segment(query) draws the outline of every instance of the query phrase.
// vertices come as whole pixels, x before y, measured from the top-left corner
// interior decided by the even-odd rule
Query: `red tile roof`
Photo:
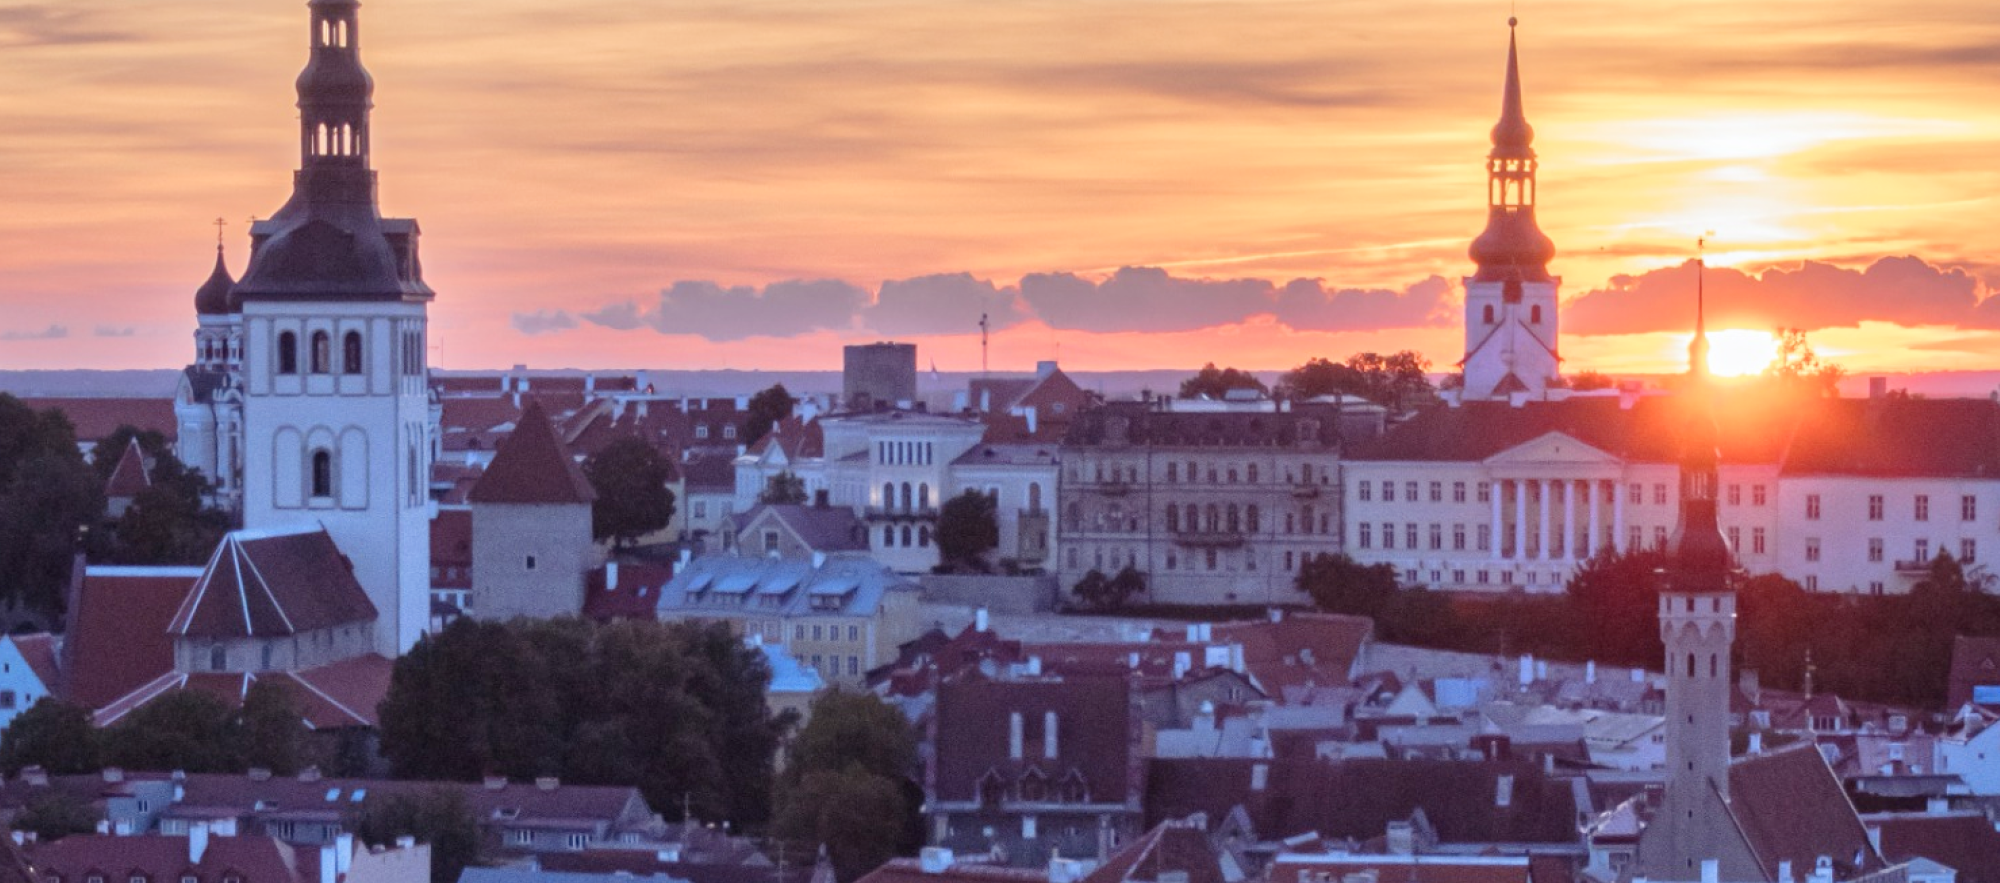
[[[1883,865],[1841,783],[1813,744],[1806,743],[1737,760],[1729,769],[1730,811],[1769,879],[1777,879],[1778,862],[1789,860],[1797,875],[1809,871],[1821,855],[1834,860],[1838,880],[1881,869]]]
[[[1624,407],[1617,396],[1588,396],[1556,401],[1531,401],[1517,408],[1504,401],[1468,402],[1456,407],[1440,406],[1427,409],[1373,441],[1355,445],[1347,452],[1350,459],[1390,461],[1479,461],[1556,431],[1631,462],[1678,462],[1681,431],[1687,422],[1686,403],[1675,396],[1645,396]],[[1727,411],[1718,415],[1718,447],[1724,463],[1778,463],[1801,403],[1788,399],[1768,399],[1748,393],[1727,397]]]
[[[172,397],[44,397],[20,399],[25,405],[37,410],[60,409],[73,425],[77,441],[94,443],[111,435],[120,425],[131,425],[138,429],[157,431],[170,441],[177,437],[178,422]]]
[[[168,624],[170,634],[225,638],[292,635],[341,625],[373,622],[379,613],[353,575],[351,565],[323,528],[306,532],[270,535],[238,530],[225,536],[195,585]]]
[[[1948,677],[1948,710],[1954,712],[1973,701],[1975,687],[1990,687],[2000,692],[2000,637],[1957,636],[1954,640],[1951,665]]]
[[[1886,398],[1818,400],[1799,422],[1782,465],[1784,475],[1820,474],[1890,476],[2000,477],[2000,404],[1986,399],[1916,399]]]
[[[208,694],[232,708],[239,707],[252,684],[268,680],[284,691],[308,727],[318,730],[357,726],[374,727],[380,722],[376,711],[389,690],[393,662],[379,655],[371,654],[296,672],[169,672],[96,710],[94,721],[100,727],[109,726],[143,706],[172,693],[190,691]]]
[[[1938,813],[1887,813],[1862,816],[1863,824],[1880,831],[1882,854],[1887,861],[1901,863],[1921,856],[1957,870],[1959,883],[2000,883],[2000,831],[1979,811]]]
[[[1015,868],[966,863],[956,863],[941,871],[929,873],[923,869],[920,859],[906,858],[895,858],[858,879],[855,883],[1048,883],[1048,872],[1040,869]]]
[[[440,509],[429,524],[431,560],[434,575],[430,583],[436,588],[471,589],[472,550],[471,513],[465,509]]]
[[[136,877],[159,881],[178,880],[189,874],[209,883],[222,880],[226,872],[247,883],[317,883],[319,867],[313,855],[301,860],[292,847],[270,836],[210,836],[200,862],[191,864],[189,837],[152,834],[121,836],[89,833],[26,846],[24,853],[43,879],[58,879],[65,883],[82,883],[88,874],[119,882]]]
[[[36,633],[10,636],[18,651],[37,678],[52,692],[59,686],[60,670],[55,636],[47,633]]]
[[[1078,677],[1059,680],[1000,682],[971,677],[941,685],[937,691],[935,750],[935,795],[942,801],[978,801],[981,778],[995,772],[1011,784],[1036,771],[1054,792],[1077,775],[1086,788],[1088,802],[1124,803],[1130,790],[1136,787],[1130,761],[1133,753],[1129,683],[1124,677]],[[1023,722],[1024,750],[1021,759],[1010,758],[1010,714],[1019,713]],[[1058,731],[1052,735],[1044,731],[1045,713],[1055,713]],[[1054,736],[1055,758],[1044,758],[1044,741]]]
[[[151,486],[150,477],[147,472],[144,455],[135,436],[128,443],[106,485],[105,495],[112,498],[133,498]]]
[[[1333,853],[1325,855],[1284,854],[1274,859],[1269,870],[1269,879],[1276,881],[1323,881],[1338,883],[1348,875],[1372,871],[1376,879],[1408,883],[1530,883],[1530,859],[1525,856],[1498,856],[1362,854]]]
[[[198,567],[91,567],[86,570],[71,615],[65,642],[61,697],[89,708],[104,706],[174,668],[173,642],[167,627],[202,572]]]
[[[1158,883],[1166,873],[1179,872],[1187,883],[1225,883],[1225,876],[1218,860],[1218,855],[1204,830],[1198,825],[1170,820],[1161,822],[1129,844],[1110,855],[1099,868],[1084,877],[1082,883]]]
[[[587,578],[582,614],[586,618],[598,621],[618,619],[657,619],[658,613],[659,589],[672,579],[675,570],[671,564],[661,563],[657,564],[621,562],[617,566],[618,584],[608,591],[605,587],[607,570],[602,568],[592,571]]]
[[[1292,612],[1275,622],[1267,620],[1214,625],[1212,632],[1217,641],[1239,643],[1243,646],[1245,667],[1266,693],[1276,695],[1287,687],[1307,685],[1334,686],[1347,684],[1354,675],[1353,669],[1372,633],[1373,623],[1369,618],[1334,614]]]
[[[523,410],[519,423],[498,450],[493,461],[469,493],[469,501],[475,504],[588,504],[595,500],[595,493],[579,467],[556,437],[553,427],[538,402],[530,402]]]

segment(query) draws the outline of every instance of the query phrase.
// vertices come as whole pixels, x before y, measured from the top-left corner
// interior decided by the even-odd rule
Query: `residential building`
[[[56,689],[60,684],[56,636],[45,633],[8,635],[0,643],[0,730],[4,730],[18,714],[31,707],[42,698],[56,695]]]
[[[691,559],[657,590],[655,610],[659,619],[724,623],[744,637],[758,635],[764,642],[784,649],[831,684],[846,687],[863,687],[864,673],[895,658],[898,645],[919,635],[917,585],[868,557],[841,555],[789,559],[714,555]]]
[[[866,553],[870,547],[866,526],[850,508],[829,505],[759,504],[748,511],[734,516],[727,530],[734,537],[725,541],[725,547],[733,547],[736,554],[747,557],[810,558],[813,554]]]
[[[916,384],[916,344],[878,342],[872,344],[848,345],[843,350],[842,394],[841,405],[847,409],[859,412],[912,408],[917,399]]]

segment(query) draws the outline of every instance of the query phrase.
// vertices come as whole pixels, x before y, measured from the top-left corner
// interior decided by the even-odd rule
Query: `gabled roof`
[[[531,400],[523,409],[519,422],[499,448],[492,462],[468,495],[473,504],[509,504],[584,505],[595,501],[595,492],[577,464],[564,449],[539,403]]]
[[[1557,401],[1530,401],[1518,407],[1504,401],[1469,401],[1456,406],[1438,405],[1427,409],[1373,441],[1350,447],[1348,459],[1382,461],[1480,461],[1556,431],[1629,462],[1678,463],[1681,434],[1687,422],[1686,403],[1676,396],[1644,396],[1628,403],[1615,396],[1581,395]],[[1718,417],[1720,454],[1724,463],[1778,463],[1799,408],[1811,405],[1749,392],[1723,397]]]
[[[14,644],[17,651],[35,676],[53,693],[59,685],[60,671],[57,654],[56,636],[46,633],[8,635],[8,640]]]
[[[470,569],[473,563],[472,546],[471,513],[466,509],[440,509],[429,525],[432,586],[438,588],[470,589]]]
[[[824,432],[818,420],[804,421],[797,417],[787,417],[779,422],[750,448],[748,453],[761,456],[775,447],[781,450],[789,462],[797,462],[802,459],[820,458],[824,456]]]
[[[2000,883],[2000,831],[1979,811],[1935,813],[1885,813],[1862,816],[1863,824],[1880,831],[1882,855],[1886,861],[1901,863],[1917,858],[1926,858],[1956,869],[1958,883]]]
[[[70,835],[59,840],[35,843],[23,852],[43,879],[83,880],[88,873],[120,880],[135,876],[162,881],[180,879],[185,873],[206,880],[220,880],[226,871],[250,883],[315,883],[318,878],[318,862],[300,860],[291,846],[273,837],[245,833],[228,837],[210,837],[200,863],[189,863],[189,837],[157,834],[118,836],[107,834]]]
[[[167,630],[171,635],[217,638],[286,636],[340,625],[372,623],[379,613],[353,576],[351,564],[322,527],[303,532],[279,535],[237,530],[227,535],[168,624]]]
[[[1081,883],[1159,883],[1165,874],[1179,872],[1187,883],[1225,883],[1225,878],[1215,849],[1200,826],[1170,820],[1161,822],[1129,844],[1110,855],[1099,868],[1084,877]]]
[[[1837,880],[1882,869],[1883,863],[1840,782],[1813,743],[1804,744],[1735,760],[1729,771],[1729,811],[1769,880],[1776,880],[1779,862],[1788,860],[1799,875],[1810,871],[1820,855],[1834,859]]]
[[[1369,618],[1335,614],[1294,612],[1285,614],[1282,620],[1221,624],[1212,627],[1215,639],[1243,645],[1245,667],[1266,693],[1278,694],[1288,687],[1310,684],[1321,686],[1346,685],[1354,675],[1352,670],[1372,635],[1373,623]]]
[[[1133,754],[1129,682],[1122,677],[1081,677],[1036,681],[993,681],[969,677],[937,687],[935,751],[935,796],[942,801],[977,801],[981,779],[994,771],[1011,782],[1036,770],[1053,786],[1076,772],[1086,784],[1089,803],[1125,803],[1129,791],[1138,785],[1130,761]],[[1022,715],[1025,749],[1021,759],[1010,759],[1009,719],[1014,712]],[[1044,732],[1045,712],[1056,715],[1057,733]],[[1044,758],[1046,743],[1053,735],[1056,758]]]
[[[87,568],[78,590],[65,638],[63,675],[60,695],[66,700],[95,709],[174,669],[173,642],[167,626],[204,571],[196,567],[95,567]]]
[[[810,550],[820,552],[867,551],[870,547],[865,532],[865,526],[849,506],[814,506],[799,504],[760,504],[747,512],[734,516],[741,544],[750,541],[746,532],[756,529],[760,523],[767,525],[775,522],[791,533]]]
[[[144,455],[137,438],[133,437],[129,441],[106,484],[105,495],[111,498],[133,498],[151,486],[150,477],[147,472]]]

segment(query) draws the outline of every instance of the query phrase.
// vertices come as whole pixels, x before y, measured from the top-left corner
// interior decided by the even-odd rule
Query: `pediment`
[[[1623,461],[1615,455],[1597,448],[1561,431],[1551,431],[1539,437],[1499,452],[1486,460],[1484,464],[1494,467],[1519,466],[1559,466],[1578,467],[1593,466],[1616,467],[1623,465]]]

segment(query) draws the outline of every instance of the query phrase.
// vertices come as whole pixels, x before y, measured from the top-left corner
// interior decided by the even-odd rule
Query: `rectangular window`
[[[1405,525],[1405,532],[1406,548],[1414,550],[1419,548],[1418,541],[1418,532],[1419,528],[1416,523],[1409,523]]]
[[[1663,526],[1655,526],[1653,537],[1653,545],[1656,550],[1664,550],[1667,542],[1667,529]]]
[[[1467,535],[1464,523],[1457,523],[1453,525],[1452,538],[1452,548],[1456,551],[1463,551],[1466,547]]]
[[[1357,495],[1360,502],[1369,502],[1372,500],[1371,485],[1371,481],[1364,480],[1359,482]]]
[[[1884,497],[1881,495],[1870,495],[1868,498],[1868,520],[1873,521],[1881,521],[1884,516]]]
[[[1644,500],[1643,495],[1643,486],[1638,483],[1631,483],[1628,488],[1628,503],[1635,505],[1642,504]]]
[[[847,627],[847,641],[854,642],[859,640],[859,627],[855,625],[851,625]]]
[[[794,641],[803,641],[806,636],[806,627],[802,624],[795,626],[795,630]]]
[[[1805,517],[1809,520],[1819,520],[1821,511],[1821,505],[1820,496],[1816,494],[1811,494],[1806,496],[1805,505]]]
[[[1920,494],[1915,496],[1914,503],[1913,512],[1915,520],[1920,521],[1929,521],[1929,496]]]
[[[1477,583],[1482,584],[1489,584],[1490,572],[1487,570],[1479,570],[1476,574]]]
[[[1390,481],[1382,481],[1382,502],[1394,502],[1396,498],[1396,486],[1394,482]]]
[[[1962,563],[1972,563],[1976,561],[1976,540],[1969,538],[1960,539],[1959,546],[1959,558]]]
[[[1641,547],[1643,540],[1643,528],[1638,526],[1632,526],[1628,528],[1627,547],[1627,551],[1635,551]]]
[[[1821,546],[1819,538],[1815,537],[1810,537],[1805,540],[1805,560],[1808,562],[1817,562],[1821,560]]]
[[[1492,486],[1490,482],[1478,482],[1476,488],[1476,498],[1478,503],[1491,503]]]
[[[1818,591],[1817,575],[1808,574],[1805,578],[1805,588],[1809,591]]]
[[[1884,560],[1884,544],[1882,538],[1870,538],[1868,542],[1867,560],[1870,562],[1880,562]]]
[[[1217,550],[1211,548],[1206,551],[1206,566],[1208,570],[1212,571],[1217,569],[1218,557]]]
[[[1395,523],[1383,523],[1382,528],[1382,547],[1385,549],[1394,549],[1396,537],[1395,527]]]
[[[1870,593],[1879,596],[1885,593],[1883,581],[1872,581],[1869,585]]]
[[[1463,584],[1465,581],[1465,571],[1461,570],[1452,570],[1452,581],[1456,584]]]
[[[822,640],[823,636],[822,626],[816,624],[811,627],[812,640],[817,641]]]
[[[1726,487],[1726,504],[1730,506],[1736,506],[1741,504],[1741,485],[1732,483]]]
[[[1291,550],[1284,553],[1284,567],[1287,572],[1294,570],[1294,554]],[[1366,533],[1366,525],[1363,525],[1363,532]]]
[[[1655,483],[1653,487],[1653,501],[1655,505],[1666,505],[1668,500],[1667,495],[1667,485],[1664,483]]]
[[[707,518],[707,505],[705,500],[698,500],[693,502],[693,516],[698,519]]]
[[[1362,549],[1368,549],[1372,547],[1372,524],[1366,522],[1358,523],[1357,546]]]
[[[851,655],[847,657],[847,674],[850,676],[855,676],[859,674],[859,657]]]
[[[1410,502],[1416,502],[1419,500],[1418,491],[1418,482],[1414,481],[1406,481],[1404,487],[1404,499]]]
[[[1961,521],[1977,521],[1977,497],[1972,495],[1963,495],[1961,499]]]
[[[1491,525],[1487,524],[1477,525],[1476,533],[1477,551],[1490,551],[1492,547],[1491,544]]]
[[[1441,550],[1443,547],[1443,534],[1442,525],[1437,523],[1433,523],[1429,525],[1429,548],[1432,550]]]
[[[1926,562],[1930,559],[1930,551],[1928,539],[1916,539],[1913,545],[1913,561],[1921,563]]]
[[[1428,486],[1429,500],[1434,503],[1442,502],[1442,483],[1437,481],[1431,481]]]
[[[1727,528],[1725,532],[1727,537],[1728,544],[1732,553],[1741,555],[1741,531],[1740,527],[1732,526]]]
[[[1452,495],[1452,501],[1455,503],[1462,503],[1466,502],[1466,483],[1462,481],[1453,482]]]
[[[1762,527],[1754,527],[1752,530],[1752,554],[1759,555],[1765,554],[1766,550],[1766,530]]]

